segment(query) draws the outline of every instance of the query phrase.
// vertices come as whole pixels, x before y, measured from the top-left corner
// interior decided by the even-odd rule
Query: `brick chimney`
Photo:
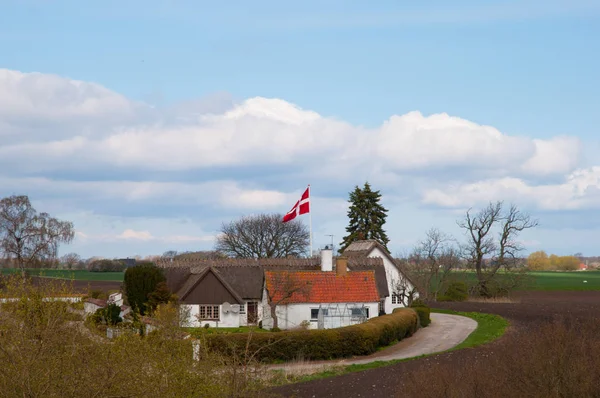
[[[336,260],[336,273],[338,276],[342,276],[346,275],[347,271],[347,263],[348,261],[346,257],[337,257]]]

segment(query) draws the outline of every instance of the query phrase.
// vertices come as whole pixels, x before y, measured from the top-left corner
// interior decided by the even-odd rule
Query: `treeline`
[[[530,254],[527,260],[527,265],[530,270],[535,271],[551,270],[572,271],[580,269],[581,259],[573,255],[567,256],[560,256],[553,254],[549,255],[544,251],[538,251]]]

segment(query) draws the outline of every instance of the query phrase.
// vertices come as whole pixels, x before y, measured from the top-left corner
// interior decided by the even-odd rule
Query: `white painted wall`
[[[220,321],[202,321],[198,320],[197,316],[199,313],[199,309],[200,305],[190,305],[182,304],[181,306],[183,311],[189,311],[189,318],[185,324],[182,324],[182,326],[187,327],[203,327],[207,324],[211,327],[240,327],[240,315],[231,311],[225,313],[221,305],[219,306],[220,312]]]
[[[66,296],[50,297],[46,297],[42,299],[42,300],[46,302],[49,301],[64,301],[72,303],[78,302],[82,301],[83,295],[79,296]],[[0,298],[0,303],[12,302],[21,300],[21,298]]]
[[[98,309],[103,308],[93,303],[88,302],[84,302],[84,312],[87,313],[95,313]]]
[[[404,279],[396,266],[380,248],[376,247],[369,253],[368,257],[381,257],[383,261],[384,266],[386,273],[388,288],[390,295],[385,299],[384,306],[385,313],[388,314],[392,313],[393,309],[398,308],[404,307],[404,304],[392,304],[392,295],[394,290],[394,286],[400,281]],[[411,290],[414,287],[407,279],[406,282]],[[417,298],[418,294],[414,297]]]
[[[362,308],[363,305],[369,308],[369,319],[378,316],[378,303],[373,303],[302,303],[277,306],[277,310],[278,324],[280,329],[292,329],[300,327],[302,321],[309,321],[311,329],[318,329],[318,321],[311,321],[311,309],[325,308],[329,308],[332,314],[334,310],[338,308],[343,311],[345,306],[351,307]],[[348,316],[343,318],[326,317],[324,327],[325,329],[347,326],[360,322],[356,319],[352,319]],[[272,328],[273,321],[270,315],[270,307],[267,305],[264,309],[263,324],[263,328],[268,329]]]

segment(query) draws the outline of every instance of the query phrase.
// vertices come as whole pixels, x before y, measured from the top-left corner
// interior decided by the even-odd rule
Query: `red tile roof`
[[[309,271],[265,271],[266,289],[273,295],[272,300],[278,304],[299,303],[367,303],[378,302],[379,300],[374,271],[353,271],[339,277],[335,272]]]

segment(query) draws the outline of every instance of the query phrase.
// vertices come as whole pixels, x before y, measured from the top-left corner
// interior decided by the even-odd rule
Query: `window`
[[[219,306],[217,305],[201,305],[200,304],[199,309],[198,319],[203,320],[219,320],[220,318],[220,313]]]
[[[246,305],[247,304],[243,303],[239,305],[239,314],[245,314],[246,312]]]
[[[319,312],[320,309],[322,311],[320,312],[324,315],[322,316],[327,316],[328,314],[328,309],[324,308],[318,309],[320,308],[315,308],[311,309],[311,320],[318,320]]]
[[[351,308],[351,314],[353,317],[366,316],[368,319],[369,315],[369,308],[365,307],[363,308],[360,307],[356,308]]]
[[[392,304],[402,304],[401,301],[400,296],[396,294],[392,294]]]
[[[379,304],[379,315],[381,315],[385,314],[385,312],[384,301],[380,301]]]

